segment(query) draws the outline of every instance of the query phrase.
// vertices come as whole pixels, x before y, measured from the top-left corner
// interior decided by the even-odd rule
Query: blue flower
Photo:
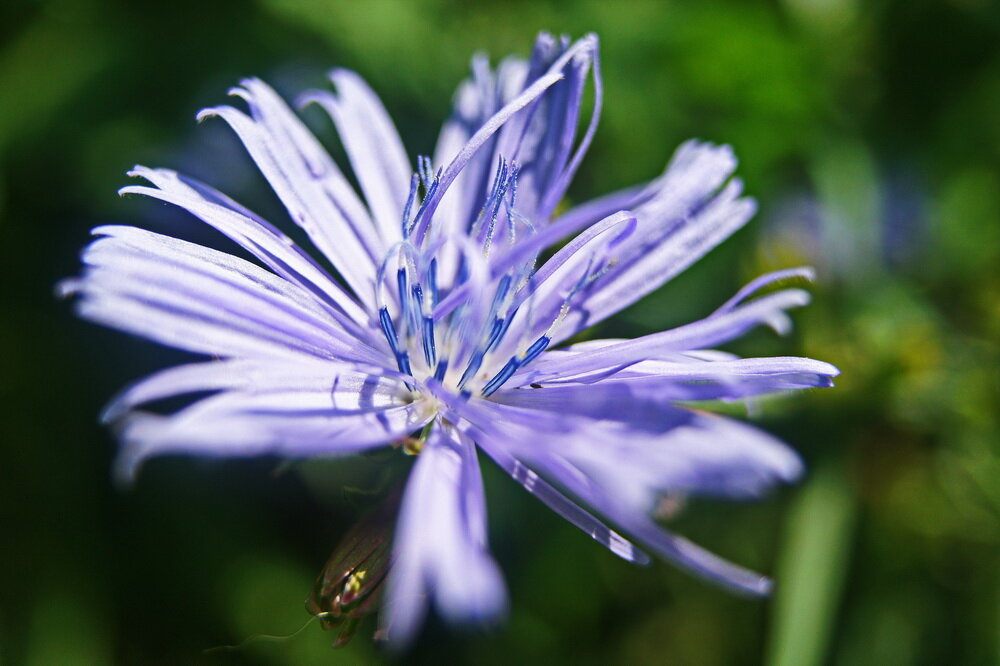
[[[736,591],[764,595],[769,579],[736,566],[661,528],[649,514],[666,493],[750,498],[801,473],[799,457],[783,444],[744,423],[677,405],[678,401],[735,400],[792,389],[830,386],[837,369],[807,358],[741,358],[713,349],[761,324],[783,332],[790,324],[786,311],[809,300],[801,289],[759,290],[789,277],[810,277],[806,268],[759,277],[701,321],[631,340],[607,339],[556,347],[659,287],[742,226],[756,210],[732,174],[737,163],[729,147],[691,141],[680,147],[662,175],[647,184],[599,198],[558,214],[557,208],[594,134],[603,99],[596,36],[572,42],[542,34],[529,61],[507,58],[494,71],[483,58],[474,58],[471,78],[460,86],[432,158],[420,157],[415,173],[385,109],[359,76],[339,69],[330,75],[338,92],[309,92],[301,102],[320,105],[333,119],[361,189],[357,192],[295,113],[266,84],[252,78],[231,92],[245,101],[250,113],[228,106],[206,109],[199,117],[219,116],[233,128],[297,225],[336,271],[336,277],[274,226],[207,185],[168,170],[138,167],[130,173],[149,183],[124,187],[122,193],[147,195],[185,209],[232,240],[259,263],[131,226],[102,226],[83,254],[84,275],[61,284],[82,317],[213,359],[169,368],[130,386],[110,405],[105,416],[121,431],[120,474],[129,479],[149,456],[182,453],[212,456],[338,456],[405,441],[415,459],[398,517],[384,619],[390,641],[402,646],[414,636],[430,603],[450,622],[487,621],[502,615],[507,604],[504,582],[486,546],[486,509],[477,448],[550,508],[626,560],[648,563],[646,550]],[[151,401],[188,394],[197,400],[168,416],[141,409]],[[582,100],[588,84],[594,86],[593,114],[580,126]]]

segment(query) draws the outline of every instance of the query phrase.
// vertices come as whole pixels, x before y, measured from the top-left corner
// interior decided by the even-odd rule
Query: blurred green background
[[[292,634],[307,618],[302,603],[327,556],[377,482],[378,464],[366,459],[284,468],[274,460],[213,462],[175,458],[152,461],[132,491],[116,490],[109,477],[114,438],[96,423],[100,406],[124,383],[184,356],[79,321],[51,295],[54,282],[78,271],[77,254],[94,224],[131,223],[201,241],[209,234],[183,214],[154,202],[115,196],[134,162],[178,168],[206,180],[279,222],[281,209],[220,121],[195,126],[195,110],[224,101],[226,89],[244,75],[262,75],[287,95],[324,84],[323,72],[334,64],[358,70],[381,93],[411,152],[427,154],[472,52],[527,54],[536,30],[601,34],[606,115],[571,195],[577,201],[657,175],[676,145],[690,136],[734,145],[742,174],[761,206],[756,220],[691,270],[594,335],[648,333],[710,312],[746,280],[766,270],[808,263],[820,270],[813,305],[795,314],[798,330],[786,340],[759,331],[731,349],[744,354],[803,354],[831,361],[844,370],[835,389],[766,401],[752,418],[802,451],[811,471],[804,483],[758,505],[692,505],[671,526],[721,554],[777,576],[778,595],[764,602],[732,597],[660,563],[645,569],[616,560],[491,468],[486,469],[493,546],[512,590],[509,622],[491,632],[456,633],[433,622],[407,660],[417,663],[736,664],[1000,664],[1000,4],[986,0],[804,0],[626,3],[261,0],[250,2],[5,1],[0,6],[0,242],[3,310],[0,319],[0,664],[370,663],[383,661],[366,628],[346,649],[334,651],[316,623],[287,641],[253,640],[238,649],[203,651],[261,634]],[[307,116],[340,156],[328,124]]]

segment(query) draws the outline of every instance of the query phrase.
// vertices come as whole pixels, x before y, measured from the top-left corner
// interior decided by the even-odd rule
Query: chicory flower
[[[680,147],[662,175],[645,185],[604,196],[561,213],[557,210],[594,134],[603,99],[596,36],[572,42],[542,34],[529,61],[507,58],[495,70],[481,57],[474,59],[471,78],[460,86],[432,157],[418,157],[415,170],[381,102],[357,75],[339,69],[330,75],[337,92],[308,92],[300,101],[318,105],[332,117],[361,190],[357,192],[304,123],[269,86],[252,78],[231,92],[247,104],[248,113],[229,106],[206,109],[198,117],[220,117],[232,127],[290,215],[335,274],[270,223],[203,183],[169,170],[137,167],[130,174],[148,182],[121,189],[182,207],[229,238],[258,262],[131,226],[102,226],[83,254],[84,274],[61,285],[84,318],[212,359],[161,370],[124,391],[104,414],[120,431],[119,473],[129,479],[150,456],[181,453],[208,456],[339,456],[402,442],[416,457],[403,497],[394,538],[383,621],[389,640],[400,646],[413,638],[430,604],[450,622],[488,621],[502,615],[508,602],[502,577],[488,550],[479,450],[538,499],[622,558],[645,564],[651,552],[721,585],[750,594],[768,593],[769,579],[731,564],[660,527],[650,513],[666,493],[747,499],[799,476],[802,466],[794,451],[748,424],[677,405],[702,400],[738,401],[773,392],[832,385],[834,366],[806,358],[742,358],[713,349],[762,324],[783,332],[791,325],[786,310],[807,303],[807,293],[797,289],[759,291],[789,277],[810,277],[807,268],[778,272],[757,279],[700,321],[631,340],[609,339],[557,346],[658,288],[746,223],[756,208],[732,174],[737,163],[730,148],[692,141]],[[173,414],[156,414],[143,406],[159,399],[187,395],[195,399]],[[593,88],[593,113],[580,123],[586,87]]]

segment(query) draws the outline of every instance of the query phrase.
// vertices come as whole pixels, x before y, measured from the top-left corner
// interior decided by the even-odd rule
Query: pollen
[[[361,589],[361,587],[367,574],[366,570],[360,570],[351,574],[346,581],[344,587],[345,595],[356,595]]]
[[[425,442],[419,438],[411,437],[407,437],[400,441],[400,447],[406,455],[415,456],[420,454],[424,448]]]

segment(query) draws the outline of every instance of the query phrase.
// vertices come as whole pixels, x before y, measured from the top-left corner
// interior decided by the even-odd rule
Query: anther
[[[540,355],[547,347],[550,342],[550,338],[542,336],[531,345],[520,358],[516,357],[512,357],[503,367],[483,388],[481,392],[484,397],[488,397],[497,390],[521,367],[529,363]]]
[[[408,236],[419,223],[425,214],[428,206],[430,202],[433,198],[439,186],[440,182],[436,176],[434,180],[427,189],[420,206],[410,225],[405,235]]]
[[[386,307],[383,306],[379,311],[379,320],[382,331],[396,359],[399,370],[403,373],[408,375],[412,375],[408,354],[400,349],[398,337],[394,325]],[[412,388],[408,383],[408,387]]]
[[[436,349],[433,318],[428,316],[423,316],[423,333],[422,340],[425,358],[428,367],[433,367],[436,361]]]
[[[448,359],[441,359],[438,363],[437,367],[434,374],[434,379],[439,382],[443,382],[446,373],[448,368]]]
[[[493,324],[490,334],[490,336],[485,347],[487,351],[491,350],[496,343],[498,342],[505,327],[504,325],[505,320],[499,317],[496,317]]]
[[[422,155],[418,157],[418,168],[425,190],[429,189],[433,180],[431,158]]]
[[[518,310],[514,309],[501,323],[499,330],[496,333],[495,339],[491,336],[490,344],[487,345],[486,350],[487,352],[492,350],[506,334]]]
[[[529,363],[533,360],[545,350],[550,342],[550,338],[546,336],[542,336],[531,345],[526,351],[521,360],[522,365]]]
[[[437,285],[437,257],[431,259],[427,272],[427,280],[431,302],[431,308],[435,308],[439,300],[438,288]]]
[[[408,353],[404,351],[396,353],[397,364],[401,373],[408,375],[412,375],[412,372]],[[409,383],[405,384],[411,388]]]
[[[408,239],[411,228],[409,220],[411,209],[417,194],[420,178],[415,172],[411,178],[410,190],[408,196],[401,219],[402,234],[404,239]]]
[[[379,311],[379,320],[382,331],[393,352],[398,355],[399,349],[399,341],[391,318],[387,309],[384,305]]]
[[[416,311],[419,304],[414,302],[408,286],[408,280],[406,268],[399,268],[397,271],[397,286],[402,316],[406,326],[403,327],[404,331],[404,335],[416,335],[418,327],[418,317]]]
[[[497,310],[507,294],[511,283],[511,279],[510,275],[504,275],[498,283],[497,290],[494,298],[493,307],[494,312]]]
[[[466,369],[463,373],[458,384],[458,388],[463,388],[468,381],[470,379],[478,372],[482,364],[484,353],[482,350],[476,350],[473,355]]]
[[[504,366],[483,388],[481,392],[484,397],[488,397],[502,386],[517,370],[521,364],[520,360],[515,357],[509,360]]]

